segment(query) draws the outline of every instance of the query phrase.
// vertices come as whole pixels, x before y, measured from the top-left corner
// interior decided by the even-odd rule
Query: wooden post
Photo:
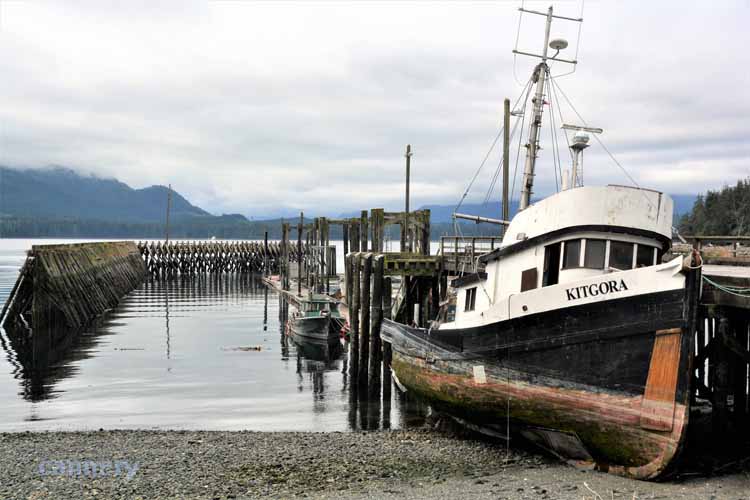
[[[171,194],[172,194],[171,187],[171,182],[168,187],[167,200],[166,214],[165,237],[165,243],[168,244],[169,242],[169,224],[170,216]]]
[[[367,210],[362,210],[360,220],[360,236],[361,240],[360,245],[360,251],[367,252],[368,248],[368,214]]]
[[[359,345],[360,328],[359,313],[361,298],[361,292],[360,294],[361,284],[360,274],[361,268],[361,252],[352,253],[352,298],[349,310],[351,344],[350,345],[350,376],[355,379],[358,375]]]
[[[421,328],[428,328],[429,324],[430,311],[429,302],[430,297],[429,290],[430,277],[419,277],[419,307],[420,315],[419,319]]]
[[[379,377],[380,366],[379,363],[382,359],[380,331],[383,319],[383,298],[384,258],[383,254],[378,254],[373,257],[372,266],[372,308],[371,329],[370,336],[371,340],[370,347],[370,377]]]
[[[414,319],[414,294],[412,290],[413,286],[413,280],[419,278],[413,278],[410,276],[403,276],[404,296],[405,305],[404,318],[404,323],[408,325],[408,326],[412,326]]]
[[[440,282],[440,274],[431,277],[431,302],[429,322],[430,321],[434,321],[438,319],[440,299],[440,292],[439,288]],[[431,326],[428,321],[427,327]]]
[[[383,367],[383,399],[388,401],[390,400],[391,376],[391,369],[392,349],[390,343],[384,342],[382,345]],[[383,278],[382,305],[383,315],[384,319],[391,319],[392,313],[392,282],[390,277],[387,276]]]
[[[264,271],[265,276],[270,274],[269,264],[270,260],[269,257],[268,234],[267,229],[264,233],[264,255],[263,259]]]
[[[297,241],[297,273],[298,289],[297,293],[300,298],[302,295],[302,269],[303,265],[302,246],[302,232],[304,224],[304,216],[303,212],[300,212],[300,218],[297,229],[298,236]]]
[[[729,335],[729,320],[726,315],[726,311],[721,311],[717,320],[718,324],[716,328],[716,339],[714,346],[713,354],[716,360],[715,364],[715,368],[712,372],[713,379],[713,391],[712,426],[714,433],[720,440],[727,436],[730,431],[727,426],[729,425],[727,399],[730,390],[728,349],[726,348],[724,339]]]
[[[733,353],[733,362],[731,366],[732,388],[734,395],[734,419],[737,424],[743,423],[746,411],[746,389],[748,381],[747,372],[747,362],[737,353]],[[731,324],[731,330],[730,334],[737,349],[743,352],[747,352],[747,329],[744,323],[743,314],[737,314],[741,311],[733,308],[730,318]]]
[[[282,285],[282,289],[288,291],[290,287],[289,278],[289,230],[290,228],[289,223],[282,223],[282,240],[283,268]]]
[[[361,313],[360,328],[361,332],[360,339],[360,347],[359,372],[358,376],[360,384],[366,384],[368,375],[369,350],[370,332],[371,281],[372,271],[372,253],[364,253],[362,261],[361,307]]]
[[[353,281],[353,254],[347,254],[344,261],[345,263],[345,302],[350,312],[351,311],[352,299],[353,287],[352,279]]]
[[[352,218],[354,219],[350,219],[350,229],[349,233],[350,241],[350,252],[360,252],[359,223],[359,219]]]
[[[504,101],[503,150],[503,176],[502,199],[502,220],[509,221],[509,145],[510,137],[509,133],[510,123],[510,101],[507,97]],[[504,237],[506,229],[506,226],[501,226],[501,233]]]
[[[322,243],[324,251],[323,262],[325,278],[325,286],[326,294],[330,294],[330,280],[332,259],[328,250],[330,241],[329,238],[329,226],[328,219],[324,217],[322,220]]]
[[[370,210],[371,216],[372,250],[375,252],[384,252],[384,228],[385,222],[384,213],[384,209],[380,208]]]
[[[312,288],[311,287],[311,234],[309,228],[306,232],[306,246],[307,250],[305,256],[306,285],[308,288],[308,292],[310,293]]]
[[[342,233],[343,249],[343,253],[345,257],[349,252],[349,224],[343,222],[342,227]]]
[[[402,231],[402,242],[401,252],[411,252],[412,250],[410,245],[409,232],[409,222],[410,200],[410,160],[412,155],[410,143],[406,148],[405,159],[406,157],[406,170],[405,193],[405,204],[404,221]]]
[[[430,220],[431,214],[429,209],[423,209],[421,218],[422,226],[422,251],[423,255],[428,256],[431,254],[430,245],[431,239],[431,235]]]

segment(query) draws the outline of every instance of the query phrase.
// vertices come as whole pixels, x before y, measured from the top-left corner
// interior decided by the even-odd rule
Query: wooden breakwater
[[[114,307],[124,295],[140,285],[147,272],[139,251],[134,242],[97,242],[93,243],[50,245],[33,245],[0,316],[5,328],[22,327],[33,330],[55,325],[78,328],[88,323],[105,311]]]
[[[297,246],[287,244],[286,250],[283,242],[270,242],[266,239],[262,241],[220,241],[138,242],[137,247],[144,262],[148,273],[154,276],[184,275],[222,273],[252,273],[279,274],[287,261],[303,262],[317,251],[311,244],[301,243]],[[336,251],[331,246],[327,251]]]

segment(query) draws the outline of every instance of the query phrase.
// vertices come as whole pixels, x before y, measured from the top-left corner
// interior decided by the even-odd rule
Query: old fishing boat
[[[479,257],[476,268],[451,282],[456,294],[455,313],[447,314],[444,306],[439,319],[426,328],[417,328],[387,320],[382,324],[382,339],[392,345],[392,369],[399,385],[430,400],[434,406],[474,426],[504,434],[517,432],[561,457],[585,465],[636,478],[649,480],[664,474],[678,455],[685,440],[690,408],[691,350],[700,281],[698,265],[679,256],[663,263],[672,241],[673,201],[661,192],[625,186],[582,186],[578,160],[588,138],[582,132],[601,132],[580,126],[572,145],[574,157],[572,172],[562,179],[563,190],[531,204],[543,109],[556,86],[547,62],[562,60],[547,55],[548,46],[558,52],[568,44],[563,40],[550,40],[550,25],[554,17],[551,6],[544,15],[547,19],[544,49],[527,87],[535,87],[519,212],[507,222],[501,246]]]
[[[345,321],[339,312],[337,304],[328,296],[319,294],[312,294],[300,300],[298,309],[290,318],[288,322],[288,333],[297,344],[324,347],[340,345],[341,334]]]

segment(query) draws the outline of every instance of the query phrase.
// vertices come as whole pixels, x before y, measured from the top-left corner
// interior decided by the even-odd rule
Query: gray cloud
[[[504,97],[517,97],[513,58],[517,17],[516,4],[262,3],[243,2],[173,3],[78,3],[2,2],[0,56],[0,163],[35,168],[57,163],[104,176],[114,176],[135,187],[167,182],[210,211],[261,215],[298,210],[333,213],[377,206],[401,207],[404,145],[413,144],[413,204],[457,202],[497,132]],[[749,12],[745,2],[711,4],[590,2],[586,7],[577,72],[558,81],[586,120],[606,130],[602,138],[640,184],[673,193],[701,192],[750,175],[750,150],[744,124],[750,111],[750,100],[744,94],[750,79],[742,64],[748,36],[743,23]],[[585,177],[588,183],[626,183],[625,176],[595,144],[586,152]],[[540,157],[537,193],[544,195],[555,190],[550,146]],[[539,50],[539,21],[525,15],[520,49]],[[498,159],[497,150],[488,162],[469,199],[483,199]],[[559,23],[552,34],[567,37],[575,51],[576,28]],[[524,81],[536,61],[518,57],[515,73]],[[557,12],[574,16],[580,7],[576,2],[557,2]],[[579,122],[565,102],[560,105],[566,122]],[[569,157],[564,149],[561,153],[564,169]],[[549,125],[545,123],[544,140],[549,141]],[[526,3],[543,10],[547,3]]]

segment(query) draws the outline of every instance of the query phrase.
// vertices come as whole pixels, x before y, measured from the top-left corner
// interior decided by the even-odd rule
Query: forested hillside
[[[166,186],[152,186],[137,190],[117,180],[81,175],[72,170],[60,167],[47,169],[13,169],[0,166],[0,215],[25,217],[94,219],[132,223],[161,222],[165,217],[168,190]],[[193,205],[178,193],[172,191],[171,213],[174,218],[211,216],[209,213]]]
[[[740,236],[750,235],[750,178],[738,181],[736,186],[727,186],[717,191],[709,191],[704,195],[699,196],[694,203],[692,211],[681,218],[679,226],[681,233],[689,235],[717,235]]]

